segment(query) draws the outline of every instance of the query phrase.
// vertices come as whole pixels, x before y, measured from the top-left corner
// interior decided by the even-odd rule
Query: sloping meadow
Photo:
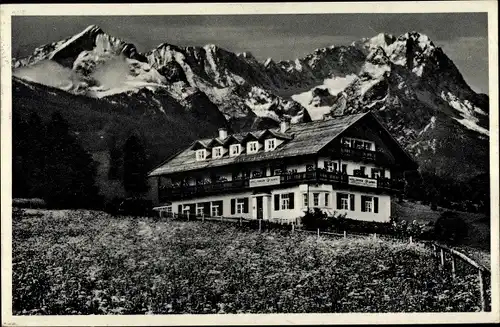
[[[13,311],[14,315],[93,314],[265,313],[390,312],[479,311],[475,275],[466,275],[453,279],[445,272],[440,271],[430,253],[420,246],[386,241],[363,239],[347,239],[333,240],[288,233],[246,231],[232,225],[215,222],[192,222],[156,221],[151,218],[113,217],[100,212],[71,210],[51,211],[26,209],[13,211]]]

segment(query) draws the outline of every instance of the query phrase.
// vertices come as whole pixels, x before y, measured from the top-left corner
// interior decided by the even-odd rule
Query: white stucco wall
[[[303,184],[297,186],[286,188],[277,188],[271,191],[271,194],[259,193],[254,195],[252,188],[247,192],[236,193],[203,197],[192,199],[172,202],[172,209],[174,213],[178,213],[178,205],[194,204],[199,203],[217,201],[223,201],[223,216],[228,217],[240,217],[257,219],[255,207],[256,203],[255,196],[263,196],[264,217],[273,218],[288,219],[292,220],[303,215],[307,209],[303,204],[303,194],[309,193],[309,209],[314,209],[313,194],[319,192],[319,208],[326,210],[329,214],[340,213],[346,213],[348,218],[367,221],[386,222],[390,221],[391,212],[390,195],[354,191],[343,189],[333,189],[332,185],[323,184],[315,185],[309,185]],[[294,208],[283,210],[280,205],[279,211],[274,209],[274,194],[294,193]],[[337,193],[345,193],[354,194],[355,198],[355,210],[343,210],[337,209]],[[249,212],[241,214],[231,214],[231,199],[243,198],[245,197],[249,198]],[[378,197],[378,213],[361,211],[361,195],[374,196]],[[327,206],[324,204],[325,194],[329,194],[329,202]]]

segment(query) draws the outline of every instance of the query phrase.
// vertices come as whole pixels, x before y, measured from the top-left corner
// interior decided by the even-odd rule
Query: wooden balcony
[[[328,152],[334,158],[340,158],[355,161],[371,162],[376,163],[382,165],[386,165],[390,163],[388,157],[382,152],[356,148],[344,146],[338,146]]]
[[[280,174],[280,184],[275,184],[271,187],[279,187],[279,185],[295,185],[305,183],[323,183],[332,184],[336,187],[352,187],[357,189],[374,190],[389,192],[402,192],[404,185],[404,181],[381,178],[374,179],[370,178],[343,174],[339,172],[330,172],[320,169],[305,172],[289,173]],[[204,196],[225,193],[230,193],[255,189],[255,187],[250,187],[250,179],[241,179],[243,180],[223,181],[201,185],[177,186],[170,186],[160,187],[159,191],[160,201],[174,200]],[[266,188],[271,186],[262,186]]]

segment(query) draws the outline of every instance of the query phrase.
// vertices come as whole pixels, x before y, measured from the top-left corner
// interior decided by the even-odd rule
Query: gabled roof
[[[155,176],[185,171],[189,171],[229,165],[238,163],[253,162],[312,154],[316,154],[324,147],[335,139],[343,132],[362,118],[367,115],[373,115],[370,113],[364,113],[335,117],[328,120],[316,121],[298,124],[292,124],[285,134],[289,140],[282,143],[279,147],[272,151],[266,152],[262,151],[254,154],[244,154],[233,157],[226,156],[216,159],[209,159],[201,161],[197,161],[191,150],[192,145],[168,161],[163,163],[151,172],[148,176]],[[261,130],[250,133],[258,139],[267,130]],[[241,137],[244,139],[249,133],[234,134],[237,139]],[[202,144],[207,144],[213,139],[205,139],[194,142],[199,142]],[[279,133],[279,128],[270,132],[273,133]]]

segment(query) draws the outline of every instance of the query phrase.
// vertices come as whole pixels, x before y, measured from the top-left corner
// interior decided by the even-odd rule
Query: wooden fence
[[[224,217],[222,216],[214,217],[202,215],[178,214],[169,213],[162,217],[180,220],[192,221],[196,220],[234,223],[240,226],[248,226],[259,230],[259,232],[278,228],[288,230],[293,234],[295,232],[317,236],[317,238],[324,236],[332,238],[352,238],[356,237],[398,241],[413,244],[423,245],[431,249],[433,255],[438,261],[440,268],[445,269],[450,272],[454,279],[457,274],[457,263],[461,262],[471,269],[477,271],[477,285],[480,299],[480,307],[482,311],[490,311],[490,300],[486,290],[491,286],[491,273],[490,269],[482,265],[461,252],[438,243],[432,241],[418,240],[410,236],[408,238],[385,234],[378,234],[358,233],[343,231],[342,233],[334,232],[326,232],[319,229],[315,230],[307,230],[299,227],[296,220],[287,221],[278,219],[272,220],[258,220],[239,217]]]

